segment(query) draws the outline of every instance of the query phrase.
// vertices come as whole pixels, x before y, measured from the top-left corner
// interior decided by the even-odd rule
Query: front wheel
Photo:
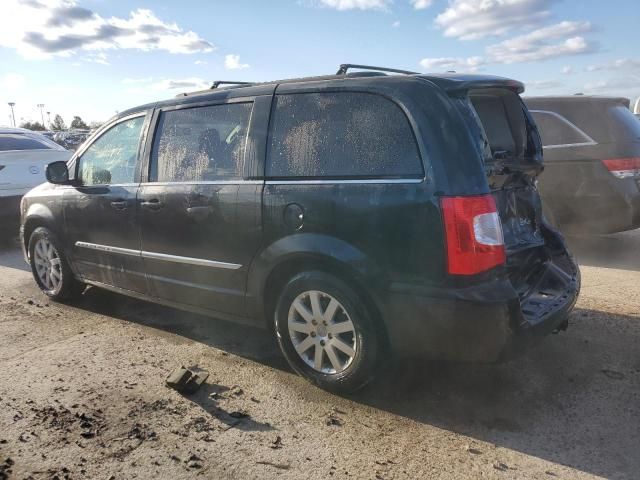
[[[340,279],[326,273],[313,271],[298,274],[286,284],[280,296],[275,313],[274,325],[279,345],[290,366],[301,375],[322,388],[339,393],[350,393],[364,386],[373,378],[378,361],[381,332],[377,331],[365,305],[355,291]]]
[[[44,294],[56,301],[68,300],[84,291],[84,285],[75,279],[67,261],[63,254],[56,236],[48,229],[44,227],[38,227],[31,235],[28,246],[30,263],[34,279]]]

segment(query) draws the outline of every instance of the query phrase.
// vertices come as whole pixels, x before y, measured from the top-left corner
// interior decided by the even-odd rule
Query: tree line
[[[67,126],[63,119],[60,115],[56,114],[53,121],[50,124],[50,129],[53,131],[60,131],[67,130]],[[34,131],[43,131],[47,130],[44,125],[40,122],[32,122],[26,121],[22,123],[21,122],[20,127]],[[82,120],[80,116],[74,116],[74,117],[70,125],[70,129],[88,129],[91,127]]]

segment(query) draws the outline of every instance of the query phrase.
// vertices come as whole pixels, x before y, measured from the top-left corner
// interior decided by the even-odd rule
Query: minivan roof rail
[[[405,74],[409,75],[418,74],[418,72],[409,71],[405,70],[383,67],[370,66],[366,65],[354,64],[341,64],[336,74],[337,75],[346,75],[349,69],[354,69],[369,70],[394,73]]]
[[[253,82],[239,81],[232,81],[216,80],[218,81],[214,81],[210,89],[215,89],[217,88],[221,85],[251,85],[252,83]]]

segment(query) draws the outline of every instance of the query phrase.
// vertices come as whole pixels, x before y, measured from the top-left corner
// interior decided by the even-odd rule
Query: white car
[[[11,222],[19,218],[19,206],[21,197],[34,187],[46,181],[45,176],[45,167],[53,161],[68,160],[73,153],[68,151],[43,135],[26,129],[0,127],[0,233],[5,233],[11,226]]]

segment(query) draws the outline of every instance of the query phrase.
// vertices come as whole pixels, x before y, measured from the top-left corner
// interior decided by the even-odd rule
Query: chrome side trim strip
[[[90,243],[86,242],[78,241],[75,244],[76,247],[85,248],[104,252],[109,253],[114,253],[133,256],[141,256],[141,252],[138,250],[103,245]]]
[[[201,266],[235,270],[241,268],[243,265],[209,260],[190,257],[185,257],[153,252],[141,251],[141,256],[145,258],[168,261],[187,264]]]
[[[416,184],[424,182],[424,178],[409,178],[405,179],[340,179],[332,180],[328,179],[324,180],[317,179],[309,180],[266,180],[264,184],[271,185],[300,184],[312,185],[331,184]]]
[[[553,145],[543,146],[543,149],[549,149],[566,148],[573,147],[586,146],[590,146],[597,145],[597,143],[593,142],[581,142],[583,143],[563,144],[555,144]]]
[[[191,181],[169,182],[144,182],[140,183],[140,186],[161,186],[184,185],[259,185],[265,182],[262,180],[221,180],[219,181]]]
[[[236,270],[243,266],[238,264],[188,257],[179,256],[154,252],[145,251],[109,246],[79,241],[75,243],[76,247],[85,248],[108,253],[113,253],[140,257],[186,264],[209,267]]]

